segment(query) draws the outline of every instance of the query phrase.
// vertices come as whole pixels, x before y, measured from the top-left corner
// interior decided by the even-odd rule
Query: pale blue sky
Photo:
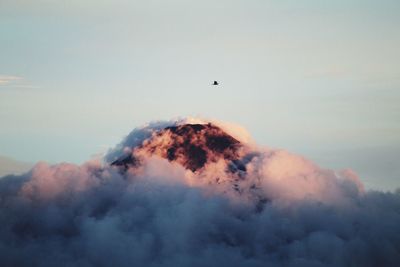
[[[311,158],[325,167],[337,169],[347,167],[354,169],[369,188],[391,189],[400,186],[400,18],[400,1],[227,1],[182,1],[16,1],[0,0],[0,155],[31,162],[42,160],[53,162],[68,161],[79,163],[119,142],[132,128],[152,120],[168,119],[178,116],[196,115],[234,122],[245,126],[259,143],[266,146],[284,148]],[[221,81],[220,87],[209,86],[214,79]]]

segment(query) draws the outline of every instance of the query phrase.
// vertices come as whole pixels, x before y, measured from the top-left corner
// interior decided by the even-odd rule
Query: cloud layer
[[[131,132],[126,139],[105,157],[105,162],[91,161],[79,166],[65,163],[51,166],[39,162],[30,172],[20,176],[10,176],[0,179],[0,258],[1,266],[213,266],[397,266],[400,261],[400,193],[365,192],[356,174],[349,170],[337,172],[323,169],[306,159],[283,150],[274,150],[256,147],[243,129],[212,122],[216,127],[239,142],[241,146],[233,155],[206,151],[207,161],[197,169],[188,168],[182,155],[169,158],[167,151],[181,137],[165,127],[178,127],[190,123],[203,124],[207,122],[185,120],[173,122],[154,123]],[[210,130],[206,127],[193,135],[190,144],[207,149],[207,138],[203,139]],[[116,165],[111,163],[130,156],[137,164]],[[158,149],[150,149],[156,143]]]

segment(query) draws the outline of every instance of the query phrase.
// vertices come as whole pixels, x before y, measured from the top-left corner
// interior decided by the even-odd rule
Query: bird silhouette
[[[216,81],[214,81],[212,85],[218,85],[220,84]]]

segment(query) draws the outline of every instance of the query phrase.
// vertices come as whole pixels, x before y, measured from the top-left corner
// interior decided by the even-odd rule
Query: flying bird
[[[216,81],[214,81],[212,85],[218,85],[220,84]]]

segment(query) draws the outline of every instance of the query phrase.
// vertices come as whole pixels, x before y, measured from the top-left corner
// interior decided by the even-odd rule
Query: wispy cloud
[[[33,85],[26,81],[23,77],[15,75],[0,75],[0,87],[4,87],[21,88],[39,88],[39,86]]]
[[[23,78],[19,76],[9,75],[0,75],[0,86],[7,85],[9,85],[17,82],[23,80]]]

